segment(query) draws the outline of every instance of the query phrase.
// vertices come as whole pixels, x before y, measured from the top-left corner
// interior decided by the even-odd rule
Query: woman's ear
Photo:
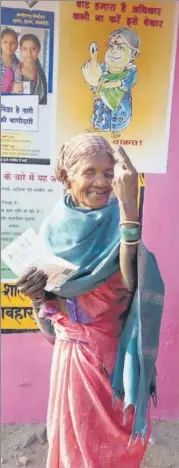
[[[136,57],[140,54],[140,52],[135,50],[132,50],[131,53],[131,60],[134,61]]]
[[[66,190],[70,190],[71,186],[69,179],[68,178],[64,181],[64,185],[66,189]]]
[[[60,173],[60,179],[58,177],[58,170],[57,173],[57,180],[60,180],[62,182],[66,190],[69,190],[71,186],[69,178],[66,170],[64,169],[62,169]]]

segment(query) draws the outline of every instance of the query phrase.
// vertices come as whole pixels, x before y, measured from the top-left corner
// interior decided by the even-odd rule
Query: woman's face
[[[28,65],[29,65],[36,62],[37,59],[39,54],[39,50],[38,48],[32,40],[27,40],[23,42],[21,46],[20,51],[22,59],[22,62],[27,64]]]
[[[105,56],[105,61],[107,65],[110,69],[124,69],[129,63],[131,59],[131,50],[129,46],[124,42],[123,38],[116,34],[110,40],[108,49]]]
[[[112,159],[108,153],[98,152],[94,155],[88,155],[83,158],[74,166],[72,174],[68,175],[67,180],[67,184],[71,191],[75,202],[77,205],[87,207],[94,209],[98,209],[101,208],[107,204],[112,190],[111,184],[113,179],[114,173],[114,163]]]
[[[2,55],[5,55],[9,57],[13,57],[17,49],[18,45],[17,41],[13,35],[9,33],[10,34],[5,34],[5,35],[1,40],[1,45]]]

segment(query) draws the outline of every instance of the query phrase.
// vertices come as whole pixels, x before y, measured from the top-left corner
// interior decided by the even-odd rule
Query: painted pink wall
[[[178,115],[179,107],[179,42],[178,44],[177,61],[173,101],[168,170],[166,175],[151,175],[147,177],[147,185],[144,212],[144,240],[148,248],[155,252],[166,286],[165,308],[162,326],[160,351],[158,362],[158,380],[159,400],[157,410],[153,411],[153,416],[168,419],[179,419],[179,373],[178,369],[179,351],[179,119]],[[21,335],[2,335],[2,423],[16,423],[45,422],[49,383],[49,376],[52,348],[40,334],[25,334]]]
[[[1,340],[2,357],[1,360],[1,400],[1,419],[2,423],[11,424],[9,423],[18,424],[41,422],[45,422],[48,395],[49,385],[49,380],[50,364],[52,351],[52,347],[43,337],[40,333],[27,333],[23,334],[2,335]]]
[[[159,397],[158,408],[154,412],[154,417],[171,418],[179,418],[179,366],[178,362],[179,358],[179,37],[178,39],[177,56],[173,100],[170,137],[168,166],[167,175],[148,175],[146,182],[147,187],[146,191],[144,213],[144,241],[147,247],[153,251],[156,256],[164,279],[166,291],[164,312],[160,344],[160,349],[158,361],[158,383]]]

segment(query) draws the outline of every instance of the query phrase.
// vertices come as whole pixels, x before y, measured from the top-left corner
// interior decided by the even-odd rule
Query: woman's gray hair
[[[135,58],[140,52],[140,40],[138,34],[137,35],[136,31],[132,30],[127,27],[123,27],[125,28],[120,28],[112,32],[110,36],[110,41],[114,36],[118,35],[118,36],[123,38],[126,43],[128,44],[131,49],[132,53],[132,58]]]

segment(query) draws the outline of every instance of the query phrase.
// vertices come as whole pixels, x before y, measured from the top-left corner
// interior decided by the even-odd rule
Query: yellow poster
[[[168,145],[175,60],[176,50],[177,28],[178,17],[177,2],[173,1],[146,1],[141,4],[133,1],[117,2],[61,1],[60,7],[59,53],[58,92],[58,129],[59,145],[65,140],[71,136],[84,131],[93,132],[99,132],[110,140],[115,146],[122,144],[128,153],[138,172],[164,173],[167,167]]]
[[[33,330],[38,328],[34,318],[32,306],[30,299],[24,296],[19,293],[15,284],[10,282],[6,283],[5,282],[1,284],[1,326],[2,330]]]

